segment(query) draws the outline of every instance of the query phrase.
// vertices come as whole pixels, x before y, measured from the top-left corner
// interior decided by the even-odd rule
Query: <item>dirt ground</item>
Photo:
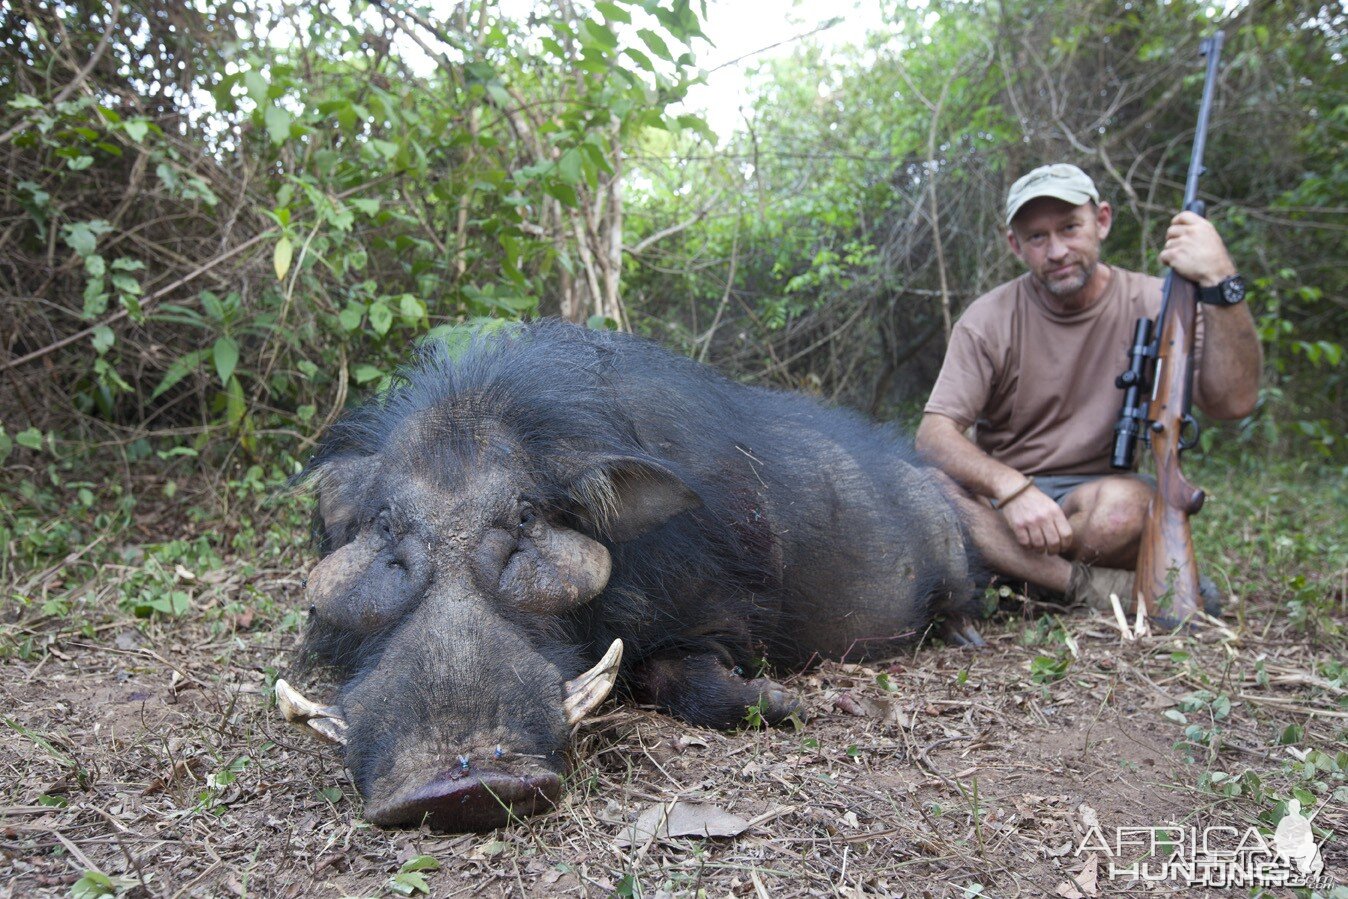
[[[1297,787],[1319,794],[1325,873],[1348,884],[1348,791],[1342,771],[1297,760],[1312,747],[1331,756],[1345,749],[1348,720],[1343,684],[1318,675],[1328,645],[1265,640],[1259,622],[1273,611],[1251,608],[1197,638],[1124,639],[1112,618],[1091,611],[1006,613],[983,628],[990,645],[980,652],[927,645],[890,662],[864,666],[831,663],[788,679],[807,707],[803,726],[724,733],[693,728],[654,712],[610,700],[576,735],[573,773],[562,805],[550,813],[486,834],[450,835],[370,827],[335,750],[281,721],[270,700],[269,679],[288,664],[296,636],[242,616],[220,626],[113,623],[87,637],[53,640],[0,663],[0,897],[95,895],[108,888],[129,896],[613,896],[1090,896],[1129,893],[1202,894],[1173,880],[1149,884],[1109,877],[1107,856],[1079,849],[1089,829],[1170,824],[1249,826]],[[290,597],[297,584],[280,574],[260,588]]]

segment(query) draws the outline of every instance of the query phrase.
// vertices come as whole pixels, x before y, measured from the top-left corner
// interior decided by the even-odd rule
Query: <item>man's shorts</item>
[[[1156,485],[1156,479],[1149,474],[1135,473],[1123,473],[1106,475],[1095,474],[1057,475],[1034,475],[1034,485],[1061,506],[1072,492],[1082,485],[1108,477],[1129,477],[1143,481],[1154,489]]]

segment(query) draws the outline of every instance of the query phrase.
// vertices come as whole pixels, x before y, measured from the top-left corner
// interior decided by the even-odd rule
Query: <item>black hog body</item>
[[[564,684],[595,662],[616,638],[625,645],[618,690],[696,724],[727,728],[741,722],[751,704],[777,719],[791,711],[791,699],[769,681],[753,678],[764,660],[791,670],[821,656],[854,660],[884,655],[919,636],[937,614],[971,615],[974,601],[963,534],[955,510],[905,441],[891,429],[801,395],[744,386],[642,339],[546,321],[478,339],[459,355],[428,350],[391,391],[348,414],[329,432],[306,472],[320,495],[316,527],[324,558],[310,576],[309,653],[337,667],[344,684],[336,700],[349,725],[346,761],[376,823],[432,822],[450,829],[478,829],[539,808],[558,796],[569,727],[561,712]]]

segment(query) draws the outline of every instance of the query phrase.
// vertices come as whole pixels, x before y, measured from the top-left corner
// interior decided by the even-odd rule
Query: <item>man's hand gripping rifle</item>
[[[1185,479],[1179,468],[1179,453],[1197,442],[1198,427],[1191,413],[1197,285],[1167,270],[1164,282],[1162,307],[1155,324],[1145,317],[1137,322],[1127,370],[1115,382],[1125,393],[1122,413],[1116,426],[1111,465],[1117,469],[1133,470],[1137,441],[1148,442],[1154,455],[1158,490],[1151,500],[1139,547],[1134,598],[1150,617],[1171,626],[1187,620],[1202,606],[1189,517],[1202,508],[1205,494]],[[1206,76],[1184,198],[1184,208],[1204,216],[1205,208],[1197,193],[1223,35],[1221,31],[1203,41],[1200,52],[1207,58]]]

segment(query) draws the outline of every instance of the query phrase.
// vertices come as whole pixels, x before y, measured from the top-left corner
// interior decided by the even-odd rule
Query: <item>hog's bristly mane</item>
[[[468,445],[486,423],[501,423],[536,456],[547,457],[560,449],[588,448],[618,452],[641,449],[634,424],[612,400],[611,348],[599,340],[581,340],[567,327],[542,324],[525,331],[510,330],[476,337],[458,354],[438,342],[424,346],[413,363],[400,371],[391,390],[347,414],[332,429],[310,467],[319,467],[330,458],[348,454],[369,455],[381,451],[411,419],[434,415],[439,437],[449,441],[467,438]]]

